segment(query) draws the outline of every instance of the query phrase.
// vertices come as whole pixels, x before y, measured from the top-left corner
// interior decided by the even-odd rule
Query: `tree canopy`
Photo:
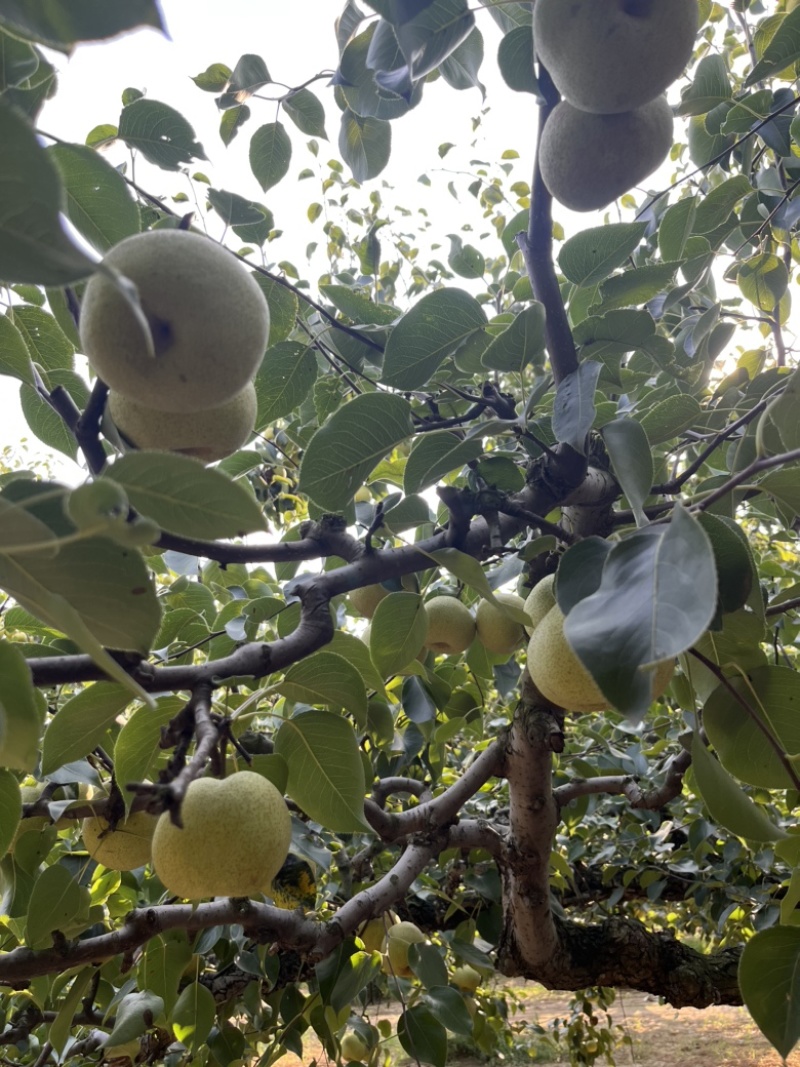
[[[414,1061],[443,1067],[455,1040],[496,1058],[516,1040],[495,974],[588,994],[567,1051],[576,1065],[613,1052],[613,1037],[592,1012],[620,987],[648,991],[677,1007],[743,1003],[784,1059],[800,1037],[800,840],[794,812],[800,800],[797,649],[800,386],[794,353],[800,173],[800,8],[791,0],[699,0],[691,59],[667,92],[675,127],[667,163],[588,222],[557,208],[539,167],[521,177],[515,151],[452,176],[450,190],[465,212],[459,233],[444,233],[383,182],[395,123],[428,103],[431,82],[481,92],[481,64],[494,62],[519,100],[519,140],[565,110],[531,32],[535,4],[500,0],[346,0],[332,27],[330,71],[307,70],[298,46],[292,86],[273,82],[269,55],[226,56],[194,75],[197,113],[217,110],[221,146],[244,143],[264,202],[218,186],[189,114],[131,87],[79,144],[36,122],[58,85],[58,52],[163,22],[156,1],[0,4],[0,375],[18,380],[23,415],[36,439],[80,464],[84,476],[67,485],[5,445],[0,468],[0,952],[4,1061],[28,1065],[108,1059],[179,1065],[271,1064],[313,1032],[331,1061],[379,1064],[399,1048]],[[150,400],[162,450],[136,448],[123,406],[108,414],[108,384],[91,372],[93,336],[80,312],[114,300],[112,355],[131,339],[156,362],[179,337],[174,323],[149,312],[147,280],[100,261],[120,243],[157,231],[191,231],[227,249],[218,279],[183,312],[203,342],[222,321],[232,343],[210,370],[221,405],[249,311],[213,308],[228,271],[269,314],[269,341],[252,382],[244,435],[212,466],[168,436],[189,429],[205,444],[222,433],[203,405],[180,412],[170,389]],[[274,207],[290,181],[310,189],[305,217],[319,232],[307,264],[273,257],[272,243],[301,223]],[[605,165],[597,151],[562,136],[553,152],[587,195]],[[373,1020],[375,998],[388,994],[401,1003],[396,1029]],[[157,274],[152,287],[170,297],[179,271]],[[633,0],[634,15],[644,17],[659,0]]]

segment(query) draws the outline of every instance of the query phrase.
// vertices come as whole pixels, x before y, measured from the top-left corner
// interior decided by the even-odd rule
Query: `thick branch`
[[[662,997],[674,1007],[704,1007],[721,1004],[737,1005],[742,1003],[738,982],[738,963],[742,948],[734,947],[706,956],[677,940],[671,932],[651,932],[638,922],[615,918],[593,927],[556,919],[557,946],[551,955],[532,962],[519,960],[516,968],[509,959],[504,960],[503,974],[535,980],[550,989],[578,990],[597,985],[635,989]]]
[[[546,98],[545,104],[540,106],[536,164],[534,170],[528,233],[517,234],[516,241],[524,257],[534,297],[544,305],[546,318],[545,328],[547,349],[555,383],[559,384],[566,376],[576,371],[578,367],[577,355],[554,267],[553,244],[552,198],[543,181],[538,161],[538,148],[546,121],[560,98],[545,68],[540,64],[538,82]]]

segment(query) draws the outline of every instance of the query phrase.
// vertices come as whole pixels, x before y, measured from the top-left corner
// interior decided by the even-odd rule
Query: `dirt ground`
[[[690,1008],[679,1010],[663,1005],[644,993],[619,993],[611,1009],[612,1023],[624,1025],[633,1042],[632,1048],[619,1047],[615,1054],[618,1067],[630,1064],[636,1067],[781,1067],[782,1061],[753,1023],[744,1008],[722,1007],[699,1010]],[[514,1014],[513,1020],[525,1019],[546,1026],[551,1019],[568,1014],[569,997],[552,995],[532,984],[516,991],[525,997],[524,1011]],[[288,1055],[278,1061],[277,1067],[306,1067],[315,1060],[320,1067],[331,1064],[309,1030],[306,1038],[303,1059]],[[461,1057],[451,1059],[452,1067],[487,1067],[488,1061]],[[786,1060],[788,1067],[800,1067],[800,1048]],[[398,1011],[389,1006],[379,1017],[396,1019]],[[515,1065],[526,1062],[523,1054],[513,1060]],[[568,1062],[549,1058],[547,1062],[554,1064]],[[546,1062],[531,1058],[530,1064]]]

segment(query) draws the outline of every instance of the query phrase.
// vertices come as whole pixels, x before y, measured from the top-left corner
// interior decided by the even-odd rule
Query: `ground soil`
[[[620,1045],[615,1054],[617,1067],[781,1067],[782,1061],[754,1024],[744,1008],[718,1007],[701,1010],[691,1008],[676,1010],[643,993],[619,993],[611,1009],[612,1023],[623,1025],[633,1041],[631,1049]],[[568,1014],[569,996],[552,994],[529,982],[524,988],[514,983],[513,990],[525,1000],[522,1010],[512,1016],[516,1022],[521,1019],[546,1026],[551,1019]],[[321,1067],[330,1063],[310,1031],[306,1035],[303,1059],[288,1055],[279,1060],[276,1067],[305,1067],[315,1061]],[[487,1067],[487,1060],[459,1057],[448,1061],[455,1067]],[[400,1007],[390,1005],[372,1017],[396,1019]],[[786,1060],[787,1067],[800,1067],[800,1048]],[[526,1061],[555,1064],[569,1062],[550,1057]],[[524,1054],[514,1060],[515,1065],[525,1062]]]

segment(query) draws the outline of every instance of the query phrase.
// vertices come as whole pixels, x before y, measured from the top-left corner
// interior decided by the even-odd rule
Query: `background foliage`
[[[521,139],[541,101],[527,3],[346,3],[335,25],[330,75],[297,68],[294,88],[274,85],[267,56],[249,55],[196,72],[197,109],[218,108],[221,143],[244,138],[264,202],[216,186],[189,117],[131,87],[80,145],[36,133],[37,115],[57,87],[57,52],[145,24],[161,25],[153,0],[114,8],[3,4],[0,10],[0,276],[4,279],[0,374],[19,380],[22,409],[35,437],[87,466],[86,483],[67,487],[5,451],[0,479],[0,707],[3,1041],[14,1063],[129,1055],[143,1062],[272,1062],[312,1030],[335,1060],[345,1028],[357,1029],[371,1063],[381,1062],[392,1034],[369,1021],[376,996],[388,990],[403,1006],[395,1037],[408,1055],[439,1066],[456,1039],[497,1057],[513,1042],[507,1006],[486,982],[496,969],[565,989],[633,984],[632,973],[575,967],[569,921],[586,931],[641,930],[656,954],[680,931],[701,951],[667,980],[642,950],[639,981],[677,1004],[743,999],[782,1056],[800,1035],[796,1006],[798,733],[796,517],[800,509],[800,445],[792,311],[798,210],[800,9],[780,4],[704,1],[693,66],[673,92],[678,119],[666,190],[634,190],[593,226],[551,224],[549,199],[516,171],[514,153],[451,179],[466,214],[460,233],[444,234],[378,180],[391,154],[392,123],[426,102],[426,86],[440,78],[455,91],[477,88],[485,52],[519,96]],[[271,308],[271,342],[256,381],[259,409],[254,443],[210,470],[183,456],[118,451],[112,428],[99,436],[104,390],[88,381],[75,325],[82,291],[96,261],[66,233],[62,213],[98,257],[126,236],[154,227],[206,226],[249,264]],[[215,774],[250,766],[285,790],[292,807],[295,871],[271,902],[171,902],[149,867],[121,873],[94,863],[79,836],[88,787],[109,791],[108,814],[167,804],[175,783],[204,771],[209,759]],[[470,606],[499,588],[527,590],[558,565],[557,595],[570,641],[618,712],[563,717],[529,689],[519,654],[494,656],[476,641],[463,656],[413,658],[423,638],[422,602],[453,593]],[[271,257],[280,182],[305,181],[323,272]],[[422,926],[428,940],[411,951],[412,979],[383,974],[362,922],[392,910]],[[351,590],[382,581],[385,594],[365,645]],[[676,655],[680,666],[666,694],[652,705],[640,667]],[[581,1064],[610,1050],[610,1030],[587,1036],[581,1015],[570,1055]],[[187,175],[193,195],[160,190],[168,171]],[[468,963],[485,983],[470,993],[452,979]]]

